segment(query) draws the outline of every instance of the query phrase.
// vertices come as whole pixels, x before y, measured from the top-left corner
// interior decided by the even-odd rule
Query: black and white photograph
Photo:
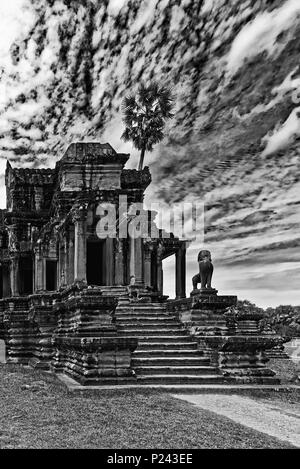
[[[98,464],[104,466],[147,467],[201,464],[201,450],[300,449],[300,0],[0,0],[0,450],[100,450]]]

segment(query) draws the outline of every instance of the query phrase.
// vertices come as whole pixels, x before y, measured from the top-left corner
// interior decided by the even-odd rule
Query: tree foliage
[[[166,120],[173,117],[172,111],[174,104],[174,99],[169,89],[163,86],[159,86],[155,81],[146,86],[143,82],[139,87],[136,95],[130,95],[125,97],[122,103],[122,108],[124,115],[123,121],[125,125],[125,129],[121,137],[125,141],[132,141],[134,147],[141,151],[138,169],[141,170],[143,166],[145,152],[153,150],[154,145],[162,141],[164,137],[164,129]]]

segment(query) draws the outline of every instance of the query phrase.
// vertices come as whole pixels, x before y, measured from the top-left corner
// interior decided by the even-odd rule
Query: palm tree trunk
[[[144,159],[145,153],[145,148],[144,146],[141,150],[141,151],[139,162],[138,169],[140,172],[143,168]]]

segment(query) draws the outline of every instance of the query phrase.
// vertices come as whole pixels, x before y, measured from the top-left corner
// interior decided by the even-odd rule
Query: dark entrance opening
[[[11,293],[10,290],[10,272],[7,263],[3,264],[2,265],[2,280],[3,296],[4,298],[9,297]]]
[[[90,285],[106,285],[106,257],[105,240],[99,240],[95,241],[87,241],[87,283]]]
[[[31,257],[23,257],[25,258],[20,258],[19,264],[20,294],[22,295],[31,294],[33,291],[33,262]]]
[[[156,257],[154,252],[152,252],[151,259],[151,284],[155,291],[157,290],[157,266]]]
[[[55,291],[57,288],[57,261],[55,260],[46,260],[46,290],[49,291]]]

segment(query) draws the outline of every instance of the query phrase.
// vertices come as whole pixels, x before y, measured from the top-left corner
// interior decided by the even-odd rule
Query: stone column
[[[46,292],[46,259],[43,255],[41,259],[42,269],[42,273],[41,277],[42,285],[42,290],[45,290]]]
[[[176,299],[185,298],[186,296],[186,249],[184,243],[175,254],[176,258]]]
[[[152,285],[152,274],[151,276],[152,270],[152,262],[151,264],[152,256],[152,252],[153,248],[152,248],[151,244],[147,243],[148,244],[144,244],[144,278],[145,286],[151,287]]]
[[[82,211],[76,214],[74,218],[75,232],[75,241],[74,264],[74,273],[75,281],[86,281],[86,212]]]
[[[162,247],[158,247],[157,252],[157,260],[156,258],[157,264],[157,287],[158,293],[163,294],[163,270],[162,266],[163,254],[163,249]]]
[[[11,291],[11,295],[14,296],[19,296],[19,255],[17,254],[12,254],[11,256],[10,273]]]
[[[157,265],[157,289],[158,291],[162,296],[163,292],[163,274],[162,261],[159,261]]]
[[[106,238],[106,285],[113,285],[115,284],[114,275],[114,239],[112,238]]]
[[[65,239],[60,239],[59,243],[59,247],[58,272],[58,286],[61,287],[66,285],[66,246]]]
[[[34,197],[35,199],[35,208],[37,211],[41,210],[43,201],[43,187],[35,187]]]
[[[124,280],[125,267],[124,250],[124,244],[123,239],[116,239],[115,250],[115,281],[116,285],[124,285],[125,281]]]
[[[135,284],[139,285],[143,285],[143,239],[140,237],[136,238],[130,238],[130,276],[134,275],[135,279]]]
[[[74,231],[73,229],[69,229],[66,250],[66,265],[65,269],[66,275],[66,281],[68,285],[71,285],[74,281]]]
[[[42,256],[39,248],[35,249],[35,291],[39,291],[44,289],[43,280],[44,274],[43,269],[44,265],[43,258]]]

